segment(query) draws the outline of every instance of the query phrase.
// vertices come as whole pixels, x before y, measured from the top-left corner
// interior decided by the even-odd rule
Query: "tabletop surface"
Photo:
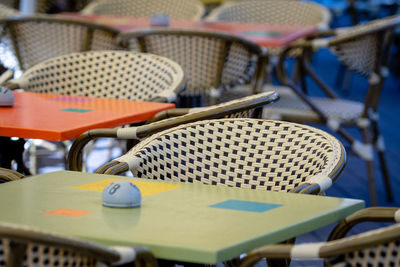
[[[66,171],[60,171],[31,177],[0,185],[0,221],[28,226],[73,236],[107,245],[133,245],[149,247],[156,257],[174,260],[207,263],[215,263],[230,259],[262,245],[279,242],[295,236],[335,222],[364,207],[364,202],[360,200],[346,199],[288,193],[284,193],[196,184],[171,183],[133,178]],[[111,208],[102,206],[102,191],[106,185],[115,180],[127,180],[135,183],[143,193],[142,206],[138,208]]]
[[[78,137],[79,135],[88,130],[96,128],[108,128],[130,123],[142,122],[150,118],[158,112],[167,109],[174,108],[174,104],[136,101],[128,100],[83,97],[25,92],[14,92],[15,102],[14,107],[0,107],[0,135],[3,136],[27,138],[36,138],[54,141],[66,140]]]
[[[269,47],[283,47],[296,40],[311,34],[317,32],[317,27],[311,26],[292,25],[272,24],[245,23],[241,22],[219,22],[197,21],[193,21],[178,19],[171,19],[170,22],[169,28],[181,28],[199,30],[209,30],[226,32],[246,38],[257,43],[262,46]],[[76,13],[62,13],[60,16],[80,19],[110,26],[121,31],[139,30],[149,28],[151,27],[150,22],[150,18],[140,17],[119,16],[105,15],[84,15]]]

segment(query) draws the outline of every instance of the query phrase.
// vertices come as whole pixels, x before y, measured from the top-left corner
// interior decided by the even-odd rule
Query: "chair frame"
[[[3,182],[13,181],[18,180],[24,178],[24,175],[16,171],[0,167],[0,183]]]
[[[109,0],[101,0],[99,1],[94,1],[90,3],[81,10],[81,13],[84,14],[88,15],[92,15],[107,14],[105,13],[96,11],[96,7],[101,4],[109,2],[110,5],[112,5]],[[195,14],[191,20],[193,20],[197,21],[201,19],[205,12],[205,8],[201,1],[195,0],[197,1],[191,0],[193,2],[197,2],[198,6],[197,7],[198,9],[196,14]],[[170,0],[172,1],[174,0]]]
[[[331,165],[329,169],[325,171],[325,174],[318,174],[299,184],[289,191],[295,193],[318,194],[330,187],[331,183],[335,181],[345,166],[346,154],[344,149],[341,143],[337,141],[337,145],[333,145],[335,152],[333,152],[336,156],[336,163]],[[115,175],[119,175],[135,168],[127,160],[125,161],[122,157],[105,164],[98,169],[96,173]],[[190,126],[191,124],[187,125],[180,124],[174,128],[165,130],[153,135],[139,143],[133,150],[138,151],[145,148],[147,144],[155,140],[163,135],[167,135],[171,133],[175,130],[179,130]],[[334,144],[333,137],[323,131],[306,125],[302,125],[301,128],[310,130],[312,128],[312,131],[317,132],[332,140]],[[286,122],[270,121],[280,124],[295,124]],[[192,122],[192,124],[199,123],[200,122]],[[258,120],[255,118],[254,122]],[[210,120],[206,122],[213,122]],[[298,123],[297,126],[300,126]]]
[[[231,101],[217,105],[204,108],[195,108],[189,109],[185,108],[181,108],[164,111],[159,113],[150,121],[151,123],[142,126],[116,129],[96,129],[87,131],[75,140],[70,149],[68,156],[68,170],[82,171],[82,156],[83,150],[87,143],[92,140],[101,137],[115,138],[122,139],[140,140],[166,129],[172,128],[181,124],[193,122],[206,119],[212,119],[221,118],[254,109],[258,109],[267,104],[277,101],[279,98],[278,94],[274,92],[267,92],[256,95],[253,95],[245,98]],[[107,164],[97,171],[102,172],[110,166]],[[112,165],[115,163],[109,163]]]
[[[308,107],[318,115],[318,120],[293,116],[285,116],[280,118],[285,120],[303,123],[319,123],[326,124],[331,130],[340,134],[345,140],[351,144],[354,151],[358,156],[367,162],[368,181],[370,194],[370,200],[373,205],[377,204],[373,174],[372,158],[373,148],[374,144],[379,152],[379,157],[387,195],[389,201],[393,200],[389,179],[389,175],[384,156],[384,147],[383,138],[379,132],[377,117],[377,109],[384,78],[387,74],[386,64],[389,56],[389,48],[393,38],[392,32],[395,26],[400,24],[400,16],[389,18],[385,23],[369,24],[362,26],[354,32],[350,29],[329,31],[315,35],[316,39],[300,41],[286,48],[281,54],[277,68],[278,79],[286,86],[290,88]],[[328,98],[333,99],[338,98],[331,88],[318,76],[311,66],[310,60],[314,51],[323,48],[327,48],[370,35],[371,34],[379,34],[378,40],[387,40],[387,44],[380,43],[381,48],[378,51],[376,63],[374,69],[370,75],[370,82],[361,117],[356,123],[342,123],[330,120],[326,114],[308,98],[305,80],[306,74],[319,86]],[[300,48],[303,52],[296,62],[297,71],[301,78],[299,86],[295,80],[288,77],[285,68],[285,60],[291,52]],[[345,126],[354,126],[359,127],[362,131],[364,143],[362,143],[349,134],[343,127]],[[388,39],[384,38],[385,34],[389,34]],[[320,37],[333,35],[325,39]]]
[[[34,66],[28,66],[28,68],[24,68],[24,62],[21,56],[18,46],[18,37],[13,28],[13,25],[32,22],[40,22],[73,25],[83,26],[87,28],[87,34],[88,38],[86,40],[82,51],[74,51],[77,52],[91,51],[91,45],[93,33],[95,30],[99,30],[103,31],[108,32],[116,39],[120,31],[114,28],[99,24],[93,23],[83,20],[76,19],[53,15],[49,15],[39,14],[41,15],[25,16],[19,15],[11,16],[7,18],[0,19],[0,24],[3,24],[9,32],[12,44],[13,49],[18,63],[18,67],[23,71]],[[0,37],[1,36],[5,33],[1,33]],[[37,64],[41,62],[36,62]]]
[[[144,52],[158,54],[157,51],[150,51],[146,45],[146,37],[157,36],[196,36],[202,38],[222,39],[225,43],[222,52],[223,55],[222,59],[225,59],[229,55],[230,49],[232,43],[238,43],[246,47],[246,49],[258,57],[257,65],[252,78],[254,78],[252,90],[252,94],[261,92],[261,88],[264,74],[264,70],[268,62],[268,55],[266,49],[253,42],[237,36],[221,32],[206,31],[202,30],[178,29],[147,29],[145,30],[139,30],[126,32],[122,33],[118,36],[117,40],[121,47],[129,50],[129,40],[133,39],[137,39],[140,48],[140,52]],[[215,83],[215,88],[220,89],[222,85],[222,75],[225,65],[225,61],[221,60],[218,64],[217,74],[216,76],[218,80]],[[217,102],[216,98],[212,96],[211,104],[216,104]],[[189,74],[187,74],[189,79],[191,78]],[[165,55],[159,54],[163,56]]]
[[[0,223],[0,238],[10,239],[10,246],[12,251],[8,252],[7,266],[22,266],[25,252],[28,243],[33,243],[51,247],[75,251],[79,251],[79,254],[94,258],[109,265],[120,262],[122,259],[122,254],[117,250],[103,246],[73,238],[68,237],[27,227],[20,226],[4,223]],[[135,259],[134,259],[136,266],[142,267],[158,266],[157,262],[152,253],[145,247],[134,247],[130,248],[135,251]]]
[[[384,227],[377,230],[372,230],[346,239],[346,235],[349,230],[359,223],[366,222],[389,222],[394,223],[399,222],[400,209],[396,208],[374,207],[376,208],[367,208],[356,212],[343,220],[333,229],[327,242],[323,243],[299,244],[300,245],[286,244],[280,244],[261,247],[250,252],[245,257],[241,259],[239,266],[244,267],[254,266],[257,262],[266,257],[273,260],[281,266],[282,261],[275,261],[278,259],[285,259],[296,258],[305,259],[328,258],[340,255],[345,252],[368,248],[391,241],[400,239],[400,224],[395,224],[394,226]]]

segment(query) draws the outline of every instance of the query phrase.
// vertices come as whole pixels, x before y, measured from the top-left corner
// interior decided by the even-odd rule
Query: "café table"
[[[207,30],[224,32],[240,36],[246,38],[255,42],[262,46],[267,47],[282,48],[299,39],[310,35],[317,32],[318,28],[315,26],[309,26],[282,24],[245,23],[241,22],[222,22],[200,21],[193,21],[178,19],[170,19],[169,28],[178,28],[198,30]],[[141,30],[152,27],[150,22],[150,18],[142,17],[117,16],[109,15],[90,15],[75,13],[61,13],[59,16],[79,19],[109,26],[117,29],[123,32],[134,30]]]
[[[77,137],[85,131],[96,128],[110,128],[126,124],[142,122],[150,118],[157,113],[164,110],[174,108],[174,104],[166,103],[146,102],[106,98],[97,98],[27,92],[20,92],[14,91],[15,104],[11,107],[0,107],[0,136],[15,137],[35,139],[41,139],[49,141],[62,141],[72,139]]]
[[[95,242],[105,245],[133,246],[146,246],[160,259],[198,263],[213,264],[231,259],[262,245],[280,242],[338,221],[350,214],[364,207],[364,202],[360,200],[279,192],[215,186],[210,185],[161,181],[97,174],[67,171],[58,171],[3,184],[0,187],[0,222],[46,230]],[[109,183],[119,180],[125,180],[135,183],[141,191],[142,197],[141,207],[136,208],[110,208],[102,205],[102,192]]]

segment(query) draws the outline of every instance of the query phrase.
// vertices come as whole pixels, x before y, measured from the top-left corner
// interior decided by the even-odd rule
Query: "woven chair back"
[[[326,266],[330,267],[347,266],[367,267],[371,266],[396,267],[400,266],[400,259],[399,255],[400,243],[400,224],[394,225],[367,232],[349,237],[342,240],[332,241],[329,249],[338,251],[339,252],[330,254],[337,254],[334,256],[326,257]]]
[[[143,178],[180,181],[181,182],[197,182],[214,185],[221,185],[246,188],[276,191],[289,191],[313,176],[318,174],[330,176],[335,176],[336,167],[342,163],[341,146],[340,142],[328,134],[320,130],[307,126],[284,122],[252,119],[222,119],[202,121],[186,124],[155,134],[144,140],[123,156],[117,160],[121,162],[131,162],[130,166],[134,176]]]
[[[85,96],[140,100],[151,100],[158,97],[173,97],[182,87],[184,83],[184,75],[183,71],[179,65],[173,61],[156,55],[136,53],[125,51],[109,51],[93,51],[78,53],[74,53],[48,60],[26,71],[21,78],[16,81],[19,86],[27,91],[46,93],[52,93]]]
[[[330,12],[323,6],[313,2],[312,3],[297,1],[256,0],[251,1],[247,1],[229,2],[212,11],[206,19],[213,21],[236,21],[258,23],[283,24],[293,25],[314,26],[325,28],[328,26],[330,19]]]
[[[94,1],[83,9],[81,13],[88,14],[98,14],[117,15],[139,17],[150,17],[157,13],[162,13],[167,15],[171,18],[193,20],[200,20],[204,13],[205,9],[201,1],[195,0],[101,0],[99,1]]]
[[[7,68],[14,69],[20,69],[23,71],[45,60],[70,53],[92,50],[96,50],[117,49],[114,40],[118,33],[115,29],[77,20],[57,18],[43,15],[39,16],[13,18],[0,20],[0,24],[3,28],[3,32],[1,40],[2,45],[10,52],[6,55],[0,55],[0,59]]]
[[[330,41],[331,45],[329,47],[331,51],[335,54],[342,63],[350,69],[362,75],[368,77],[372,72],[380,73],[380,66],[386,64],[385,52],[389,55],[384,49],[384,48],[388,49],[390,47],[391,37],[393,33],[393,25],[389,27],[389,23],[393,20],[393,17],[383,18],[372,22],[352,27],[342,34],[339,34],[337,40],[333,39]],[[388,28],[384,27],[388,24]],[[359,34],[364,32],[367,34]]]
[[[49,233],[20,227],[12,226],[5,224],[0,224],[0,266],[56,266],[73,266],[94,267],[100,264],[107,266],[119,259],[118,253],[104,247],[70,238],[60,236]]]
[[[119,39],[124,47],[131,51],[139,51],[151,53],[171,58],[182,66],[188,79],[184,94],[190,96],[194,96],[198,95],[202,96],[206,105],[214,104],[211,91],[213,90],[222,91],[251,81],[257,70],[257,65],[262,56],[262,50],[258,45],[240,38],[220,33],[200,31],[180,30],[167,30],[161,30],[137,31],[119,35]],[[234,98],[224,99],[229,100]]]

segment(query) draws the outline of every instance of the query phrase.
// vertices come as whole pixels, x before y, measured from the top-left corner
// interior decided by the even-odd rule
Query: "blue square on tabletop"
[[[65,108],[67,109],[62,109],[59,111],[73,112],[80,113],[84,113],[92,111],[91,109],[85,109],[69,108]]]
[[[217,208],[235,210],[241,211],[256,212],[260,213],[268,211],[279,207],[283,205],[281,204],[277,204],[261,202],[246,201],[238,200],[227,200],[222,202],[211,205],[209,207],[213,208]]]

